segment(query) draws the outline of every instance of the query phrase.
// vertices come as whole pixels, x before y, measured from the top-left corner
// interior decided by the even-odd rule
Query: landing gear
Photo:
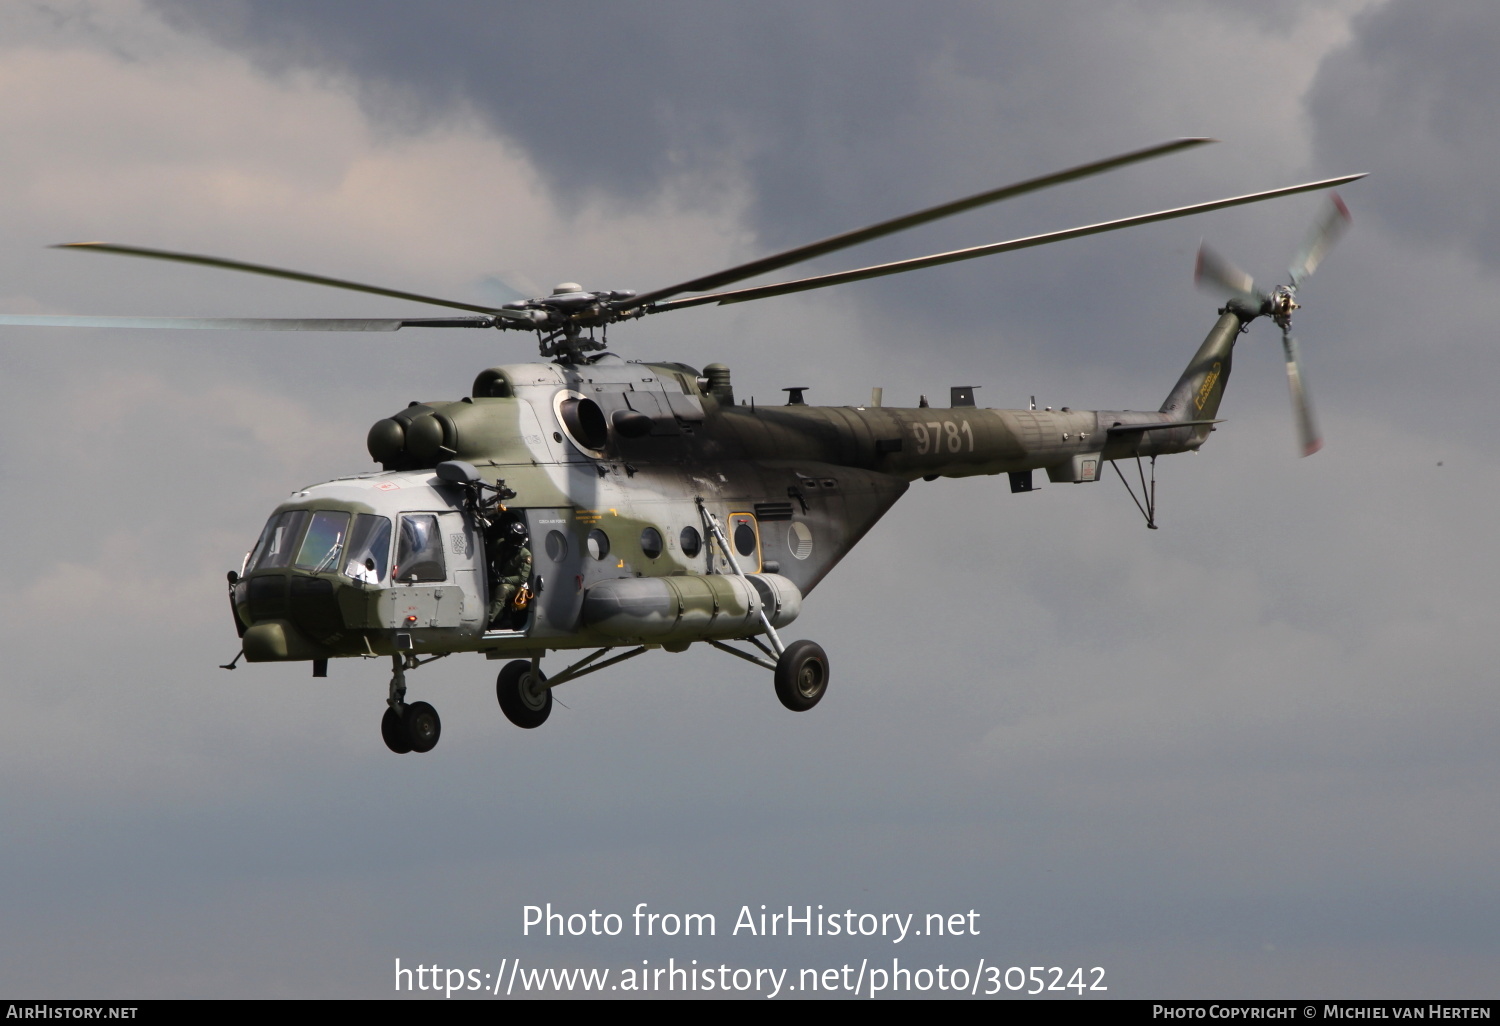
[[[817,704],[825,692],[829,674],[828,659],[822,648],[812,641],[801,640],[788,647],[783,645],[773,626],[769,611],[762,605],[758,611],[760,622],[770,643],[770,648],[753,636],[742,639],[761,651],[762,655],[755,655],[714,640],[709,642],[714,647],[761,666],[774,670],[775,689],[779,699],[785,707],[794,711],[806,711]],[[750,580],[735,558],[717,518],[708,510],[701,495],[696,501],[705,525],[718,543],[733,572],[749,585]],[[801,400],[794,394],[793,403]]]
[[[381,729],[382,736],[389,749],[396,754],[405,754],[411,752],[413,748],[411,740],[408,736],[402,716],[395,707],[389,707],[382,718]]]
[[[405,703],[405,670],[409,667],[405,656],[398,654],[393,657],[393,672],[387,709],[382,719],[381,729],[382,737],[389,749],[399,755],[411,752],[426,753],[436,746],[441,734],[441,721],[434,707],[425,702]]]
[[[713,647],[774,672],[775,689],[779,699],[785,707],[794,711],[806,711],[816,705],[823,697],[829,677],[829,662],[825,652],[817,643],[807,640],[798,641],[783,648],[773,634],[771,640],[777,646],[775,652],[755,636],[738,639],[755,647],[760,654],[745,651],[720,641],[710,639],[708,643]]]
[[[778,698],[786,708],[795,711],[807,711],[817,704],[825,692],[829,676],[829,664],[824,650],[814,642],[802,639],[787,647],[777,661],[775,671],[775,687]]]
[[[403,719],[412,750],[418,753],[425,753],[435,747],[440,737],[441,729],[440,719],[435,709],[427,702],[417,702],[406,707]]]
[[[505,716],[516,726],[529,729],[538,727],[546,721],[552,708],[552,691],[545,683],[547,678],[531,659],[508,662],[498,676],[496,688],[498,702]]]

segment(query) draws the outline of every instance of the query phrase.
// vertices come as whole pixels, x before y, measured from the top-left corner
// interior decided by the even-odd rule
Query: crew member
[[[491,628],[514,627],[517,622],[524,623],[525,611],[513,611],[512,604],[518,592],[528,584],[532,568],[532,556],[525,524],[520,517],[508,513],[496,521],[486,533],[486,552],[490,575],[491,598],[487,611],[487,622]]]

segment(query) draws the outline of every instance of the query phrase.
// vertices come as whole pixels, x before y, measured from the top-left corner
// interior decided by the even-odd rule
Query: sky
[[[412,673],[409,687],[443,714],[443,742],[428,755],[393,756],[378,737],[389,668],[349,659],[315,681],[304,664],[219,667],[237,648],[223,586],[273,507],[298,486],[371,469],[366,428],[413,400],[461,398],[477,370],[533,356],[524,335],[408,330],[382,337],[5,329],[0,337],[3,694],[0,745],[0,991],[13,997],[382,997],[397,994],[396,964],[477,971],[682,966],[788,969],[961,967],[989,990],[984,967],[1057,967],[1108,987],[1085,998],[1492,998],[1500,874],[1496,555],[1490,542],[1500,459],[1483,445],[1500,358],[1489,334],[1500,262],[1500,199],[1491,185],[1500,131],[1500,13],[1479,0],[993,2],[520,3],[224,0],[16,0],[0,12],[0,312],[260,316],[426,315],[395,301],[215,271],[47,249],[91,238],[231,257],[479,301],[485,279],[645,290],[983,189],[1184,135],[1220,143],[966,215],[810,263],[804,273],[832,271],[1342,174],[1354,226],[1302,291],[1297,333],[1326,448],[1299,460],[1275,329],[1258,321],[1243,339],[1212,443],[1157,465],[1158,531],[1148,531],[1116,479],[1013,496],[1002,479],[919,482],[815,592],[785,637],[818,640],[832,661],[828,696],[808,714],[784,711],[765,672],[710,651],[655,653],[563,688],[543,729],[514,729],[492,700],[496,664],[461,655]],[[879,386],[892,406],[972,383],[983,406],[1156,409],[1214,319],[1215,300],[1191,282],[1201,239],[1274,284],[1323,201],[1304,196],[871,282],[637,322],[610,334],[624,357],[729,364],[737,395],[854,405]],[[977,913],[961,936],[757,936],[733,927],[742,907],[884,915]],[[621,936],[546,936],[524,926],[527,905],[623,916]],[[715,937],[634,937],[631,911],[715,915]]]

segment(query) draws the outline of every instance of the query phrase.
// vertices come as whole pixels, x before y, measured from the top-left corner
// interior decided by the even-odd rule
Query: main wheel
[[[432,750],[439,741],[441,730],[440,719],[434,707],[425,702],[415,702],[407,707],[403,720],[412,751],[422,753]]]
[[[390,750],[398,754],[405,754],[411,752],[413,747],[407,732],[403,717],[399,714],[395,708],[388,706],[381,723],[381,731],[383,739]]]
[[[545,686],[546,676],[538,669],[533,677],[531,660],[516,660],[507,664],[499,673],[496,688],[498,702],[505,716],[515,725],[529,729],[537,727],[546,722],[552,707],[551,689]]]
[[[829,677],[829,663],[824,650],[814,642],[802,639],[787,647],[779,659],[775,672],[775,687],[778,698],[785,707],[794,711],[806,711],[816,705],[823,696]]]

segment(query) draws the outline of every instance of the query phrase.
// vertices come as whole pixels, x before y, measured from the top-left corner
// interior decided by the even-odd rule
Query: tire
[[[829,677],[829,663],[824,651],[816,642],[801,640],[787,647],[778,661],[775,673],[775,687],[778,698],[786,708],[795,711],[806,711],[817,705],[825,693]]]
[[[383,739],[390,750],[397,754],[405,754],[412,751],[412,743],[407,733],[403,719],[397,712],[395,708],[388,706],[381,723],[381,731]]]
[[[527,729],[539,727],[548,719],[552,706],[552,694],[549,688],[534,686],[532,678],[532,663],[528,660],[516,660],[507,664],[499,673],[496,688],[498,702],[505,716],[516,726]],[[538,669],[536,674],[541,682],[545,682],[547,676]]]
[[[412,751],[419,753],[431,751],[438,743],[441,732],[441,721],[434,707],[425,702],[417,702],[409,705],[403,718],[406,732]]]

